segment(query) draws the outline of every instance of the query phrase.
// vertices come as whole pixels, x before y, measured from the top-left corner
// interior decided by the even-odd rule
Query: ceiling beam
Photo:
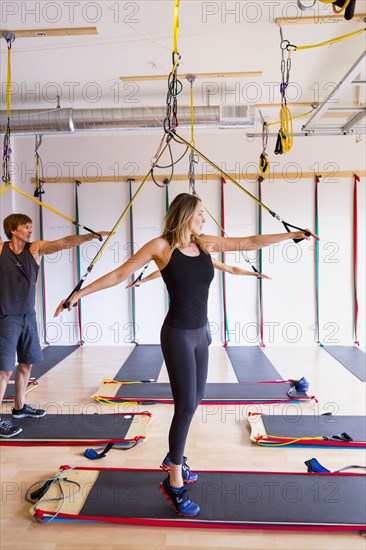
[[[185,78],[188,76],[194,76],[197,78],[218,79],[235,78],[258,77],[264,76],[262,71],[248,71],[246,72],[225,72],[203,73],[195,73],[179,74],[179,78]],[[142,81],[156,81],[165,80],[169,77],[166,73],[165,75],[151,75],[121,76],[120,80],[126,82],[133,81],[131,82]]]
[[[296,25],[309,24],[327,24],[344,23],[344,18],[343,14],[338,16],[334,15],[327,16],[317,14],[319,15],[305,16],[301,15],[296,17],[280,17],[275,19],[275,23],[279,26],[290,25],[298,24]],[[355,14],[352,19],[352,23],[364,22],[366,17],[366,13],[362,13],[360,14]]]
[[[104,176],[102,175],[95,178],[88,178],[81,176],[75,176],[74,178],[66,177],[52,178],[48,177],[43,179],[43,183],[54,184],[75,183],[76,180],[81,183],[114,183],[127,182],[130,177],[136,182],[142,181],[147,176],[139,175],[132,175],[134,176],[122,175],[118,176],[114,175]],[[291,180],[298,179],[309,179],[314,178],[314,172],[291,172],[269,173],[266,179],[287,179]],[[330,172],[322,172],[322,177],[325,178],[329,177],[334,178],[351,178],[356,173],[353,171],[332,171]],[[259,173],[254,173],[238,174],[230,173],[236,180],[251,181],[257,181]],[[195,174],[196,181],[220,181],[220,174]],[[187,174],[175,174],[171,181],[184,181],[188,179]],[[167,179],[166,176],[154,176],[156,180],[162,183]],[[366,171],[357,171],[358,177],[366,177]],[[35,184],[36,182],[35,178],[32,178],[30,183]]]
[[[88,35],[92,35],[99,34],[99,31],[97,27],[76,27],[74,28],[63,28],[41,29],[17,30],[5,30],[1,32],[6,33],[10,33],[14,34],[16,38],[36,38],[69,36]]]

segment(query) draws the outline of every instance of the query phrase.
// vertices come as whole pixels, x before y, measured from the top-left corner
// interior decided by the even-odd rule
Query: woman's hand
[[[253,272],[253,275],[257,277],[257,279],[266,279],[271,280],[271,277],[268,276],[262,273],[258,272]]]
[[[142,280],[137,281],[137,280],[133,281],[132,281],[125,287],[126,289],[134,287],[138,287],[142,284]]]
[[[69,298],[67,308],[65,307],[64,306],[66,299],[63,299],[60,303],[55,311],[54,316],[55,317],[56,317],[66,309],[70,312],[72,308],[78,301],[80,299],[79,292],[76,292]]]
[[[293,239],[303,239],[310,240],[312,236],[315,240],[319,241],[320,239],[318,236],[309,229],[308,228],[303,231],[296,231],[291,233]]]

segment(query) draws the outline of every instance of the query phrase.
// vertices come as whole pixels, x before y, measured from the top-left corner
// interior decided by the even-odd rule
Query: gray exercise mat
[[[37,380],[70,355],[77,349],[79,348],[79,345],[66,346],[60,345],[51,345],[46,347],[42,350],[43,358],[44,358],[43,362],[37,363],[34,364],[31,371],[31,378]],[[15,370],[11,377],[12,381],[15,377]]]
[[[160,345],[137,345],[133,350],[120,369],[114,377],[115,380],[131,381],[142,380],[157,380],[159,376],[162,366],[164,360]]]
[[[356,346],[323,346],[323,349],[331,355],[348,370],[360,380],[364,382],[366,381],[366,354]]]
[[[122,518],[140,518],[148,524],[182,526],[187,522],[198,527],[240,527],[263,528],[275,525],[284,528],[291,525],[309,529],[313,526],[319,526],[323,530],[334,527],[343,526],[346,530],[365,525],[366,476],[354,474],[336,474],[249,472],[198,472],[198,481],[190,487],[189,498],[200,506],[202,512],[195,518],[179,518],[170,505],[159,493],[158,487],[164,476],[162,472],[151,470],[108,470],[102,469],[80,512],[72,518],[110,521],[126,523]]]
[[[226,350],[237,378],[239,382],[254,382],[274,380],[282,380],[282,377],[259,346],[227,346]]]
[[[287,393],[292,387],[287,381],[282,383],[260,383],[256,384],[242,383],[207,383],[204,395],[202,402],[236,402],[243,403],[247,401],[266,401],[289,400]],[[138,384],[130,384],[122,385],[114,396],[118,400],[126,399],[132,401],[141,401],[146,404],[156,401],[168,403],[172,403],[172,394],[170,384],[166,383],[142,383]],[[296,392],[291,395],[295,398],[307,398],[306,392]]]
[[[321,416],[299,414],[295,416],[285,415],[262,415],[261,418],[268,434],[276,436],[295,438],[324,436],[329,437],[345,432],[351,437],[354,442],[366,442],[366,417],[362,416],[347,416],[319,415]]]

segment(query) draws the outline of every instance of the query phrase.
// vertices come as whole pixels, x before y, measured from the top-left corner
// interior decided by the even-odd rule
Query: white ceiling
[[[55,107],[57,91],[61,94],[61,107],[95,108],[100,107],[145,107],[165,104],[167,88],[166,81],[122,83],[121,75],[143,75],[168,74],[172,65],[174,0],[117,1],[113,0],[23,1],[2,1],[2,29],[10,30],[97,26],[99,35],[68,37],[16,38],[12,50],[13,109]],[[211,91],[210,101],[211,105],[232,101],[259,103],[280,103],[279,89],[281,56],[279,27],[273,22],[276,17],[297,17],[297,22],[283,27],[284,38],[297,45],[318,43],[365,27],[364,23],[343,20],[338,23],[303,24],[295,0],[209,2],[198,0],[181,0],[179,14],[180,18],[179,49],[182,58],[179,72],[193,73],[240,71],[264,71],[261,78],[197,80],[194,86],[196,105],[207,102],[207,89]],[[335,45],[292,53],[292,66],[290,77],[289,99],[298,102],[322,101],[342,78],[365,48],[365,33]],[[365,87],[350,86],[337,106],[349,106],[365,102]],[[6,42],[1,39],[2,110],[6,108],[5,98],[6,66]],[[331,7],[318,2],[314,10],[301,13],[306,16],[332,14]],[[264,107],[263,112],[267,120],[277,120],[278,108]],[[185,82],[184,90],[179,99],[180,104],[189,105],[189,85]],[[366,0],[357,0],[356,13],[366,13]],[[293,114],[308,111],[307,107],[293,105]],[[365,81],[365,69],[360,76]]]

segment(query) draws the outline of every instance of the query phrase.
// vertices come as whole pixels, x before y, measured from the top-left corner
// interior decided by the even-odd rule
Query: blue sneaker
[[[160,490],[167,499],[171,504],[176,512],[181,516],[186,517],[193,517],[198,515],[200,511],[200,507],[189,499],[186,490],[184,486],[180,488],[174,488],[169,484],[169,475],[160,485]]]
[[[187,465],[186,460],[187,462],[187,457],[183,457],[182,472],[183,483],[193,483],[197,481],[198,477],[199,476],[195,473],[190,471],[190,467]],[[169,454],[168,452],[160,467],[161,468],[166,472],[170,472],[170,459]]]

